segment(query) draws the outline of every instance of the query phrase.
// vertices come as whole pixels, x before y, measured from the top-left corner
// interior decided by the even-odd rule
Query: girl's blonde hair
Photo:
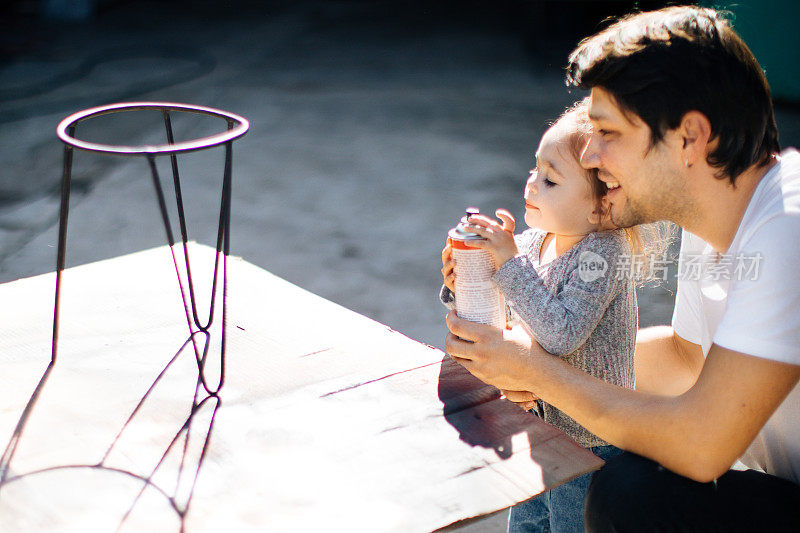
[[[647,223],[627,228],[622,228],[630,249],[633,271],[636,275],[637,285],[653,279],[656,261],[667,261],[666,253],[674,238],[676,225],[667,221]],[[552,123],[551,127],[563,128],[566,146],[571,156],[580,161],[581,155],[592,133],[588,112],[589,97],[585,97],[566,109],[558,119]],[[601,198],[609,192],[606,183],[599,179],[597,169],[584,169],[595,199],[597,209],[601,210]]]

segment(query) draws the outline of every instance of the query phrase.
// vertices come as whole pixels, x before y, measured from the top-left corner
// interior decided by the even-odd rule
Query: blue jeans
[[[508,533],[584,533],[584,502],[592,473],[588,473],[530,499],[520,503],[510,508],[508,523]],[[603,460],[607,460],[621,453],[620,449],[609,445],[589,448],[592,452]]]

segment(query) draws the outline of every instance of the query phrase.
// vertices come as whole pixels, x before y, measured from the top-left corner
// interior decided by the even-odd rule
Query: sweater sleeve
[[[442,304],[448,309],[455,310],[455,295],[444,283],[440,289],[439,298]],[[530,245],[535,235],[529,230],[524,233],[515,236],[515,242],[520,250],[527,249]]]
[[[527,325],[541,346],[550,353],[561,356],[572,353],[585,342],[598,324],[610,303],[620,290],[621,284],[615,273],[614,267],[618,259],[627,252],[627,247],[621,237],[608,233],[596,233],[589,236],[578,244],[566,269],[563,286],[556,294],[552,293],[539,276],[529,257],[521,254],[508,261],[498,270],[493,279],[504,295],[508,304]]]
[[[446,308],[451,310],[455,310],[455,294],[447,286],[443,284],[440,290],[439,297],[441,302]]]

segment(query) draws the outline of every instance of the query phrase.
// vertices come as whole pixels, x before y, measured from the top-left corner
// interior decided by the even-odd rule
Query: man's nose
[[[594,134],[590,136],[590,137],[580,156],[580,163],[583,168],[588,169],[599,168],[600,164],[598,145],[599,142]]]

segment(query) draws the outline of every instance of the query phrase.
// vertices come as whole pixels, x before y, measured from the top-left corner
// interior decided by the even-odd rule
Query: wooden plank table
[[[198,383],[199,367],[189,335],[169,248],[163,247],[64,271],[58,362],[49,371],[54,273],[0,285],[0,392],[0,447],[8,443],[4,460],[8,466],[0,492],[0,529],[12,531],[185,531],[311,531],[347,528],[352,531],[430,531],[460,520],[497,511],[600,466],[603,462],[558,431],[499,397],[497,390],[476,380],[441,352],[288,283],[240,259],[230,258],[224,383],[218,395],[209,395]],[[208,287],[215,250],[194,243],[190,248],[197,286]],[[203,373],[212,391],[220,376],[220,330],[212,329]],[[41,381],[40,396],[25,418],[25,406]],[[215,325],[221,323],[221,296],[217,296]],[[206,339],[194,335],[201,349]]]

